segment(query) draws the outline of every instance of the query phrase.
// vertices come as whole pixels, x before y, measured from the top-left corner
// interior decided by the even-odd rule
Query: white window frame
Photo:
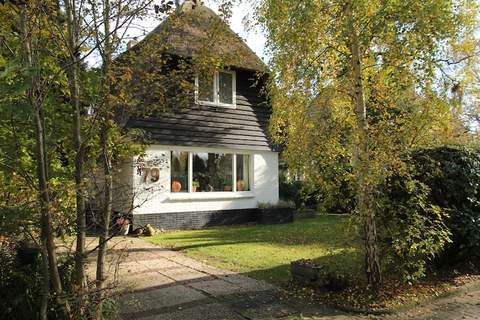
[[[217,151],[202,151],[198,150],[194,151],[180,150],[170,150],[173,151],[188,152],[188,187],[187,192],[183,192],[177,193],[170,190],[170,194],[175,195],[190,195],[198,194],[196,195],[222,194],[226,195],[231,194],[243,194],[248,195],[252,193],[254,184],[253,182],[254,178],[254,173],[253,175],[254,168],[253,157],[253,153],[247,152],[239,152]],[[232,156],[232,191],[225,191],[203,192],[192,192],[193,178],[193,154],[196,153],[202,153],[200,152],[231,154]],[[249,155],[249,190],[241,191],[237,191],[237,170],[236,166],[237,162],[237,155]],[[170,172],[170,186],[172,177]],[[171,165],[170,168],[171,171]]]
[[[218,71],[215,71],[214,75],[213,84],[213,96],[214,102],[209,101],[205,101],[199,100],[199,77],[198,74],[195,78],[195,103],[201,105],[213,106],[220,107],[235,109],[236,107],[236,72],[229,70],[222,70]],[[221,103],[219,93],[219,73],[227,73],[232,75],[232,104]]]

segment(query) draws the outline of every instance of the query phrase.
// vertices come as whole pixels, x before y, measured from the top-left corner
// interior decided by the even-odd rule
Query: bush
[[[410,179],[406,177],[394,177],[388,181],[384,196],[383,212],[380,222],[383,226],[380,235],[385,261],[390,269],[396,273],[400,273],[405,281],[412,282],[424,276],[428,265],[444,248],[446,244],[450,242],[451,233],[444,222],[448,216],[444,209],[428,202],[430,191],[429,187],[419,181]]]
[[[296,207],[300,207],[301,203],[301,182],[299,181],[294,181],[290,182],[281,176],[280,175],[279,188],[279,194],[281,199],[293,201],[295,202]]]
[[[17,242],[2,240],[0,243],[0,319],[33,319],[38,318],[38,311],[40,307],[41,291],[42,285],[40,269],[38,260],[32,262],[34,263],[27,265],[21,264],[17,256],[17,252],[19,248]]]
[[[473,255],[479,256],[480,252],[480,152],[461,148],[442,147],[433,149],[420,150],[412,155],[412,161],[416,169],[415,178],[429,186],[431,190],[429,197],[430,202],[449,211],[450,216],[446,223],[452,233],[452,242],[444,253],[443,261],[458,261]]]
[[[425,275],[426,269],[434,260],[442,264],[462,262],[480,254],[480,153],[463,148],[440,147],[440,148],[418,150],[412,153],[407,163],[408,168],[406,174],[391,177],[381,190],[381,212],[378,223],[382,225],[380,237],[388,265],[401,272],[405,280],[415,280]]]

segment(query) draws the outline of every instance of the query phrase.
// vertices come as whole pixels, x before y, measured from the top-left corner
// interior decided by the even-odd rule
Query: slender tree
[[[20,26],[24,48],[24,61],[30,80],[27,95],[27,100],[32,109],[35,132],[35,143],[36,147],[35,156],[37,171],[39,208],[41,215],[41,234],[42,250],[47,259],[43,259],[44,268],[49,268],[49,277],[45,279],[45,293],[47,296],[48,283],[51,283],[57,299],[64,309],[65,318],[70,318],[70,308],[63,296],[63,288],[59,272],[52,224],[51,203],[48,153],[46,139],[46,130],[44,110],[44,105],[50,90],[49,75],[44,72],[42,68],[43,62],[41,56],[45,46],[42,34],[42,28],[50,17],[45,13],[50,4],[42,1],[31,1],[20,5]],[[46,317],[45,300],[41,312],[42,317]]]
[[[371,288],[378,289],[382,282],[377,241],[376,218],[382,209],[377,201],[378,188],[388,176],[404,167],[401,159],[411,148],[453,141],[459,132],[452,107],[438,88],[440,68],[448,46],[471,40],[471,26],[474,20],[476,3],[450,0],[440,1],[320,1],[267,0],[259,2],[257,18],[266,31],[273,74],[270,89],[273,107],[272,132],[277,141],[285,145],[285,155],[294,168],[311,170],[304,173],[306,177],[327,176],[316,171],[327,161],[331,170],[339,170],[338,159],[350,159],[356,191],[356,211],[363,228],[366,277]],[[305,152],[306,147],[312,152]]]

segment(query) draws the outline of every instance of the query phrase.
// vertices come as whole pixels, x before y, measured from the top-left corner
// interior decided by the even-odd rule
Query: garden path
[[[417,320],[480,320],[480,284],[478,284],[468,286],[449,296],[429,301],[404,312],[384,318],[386,320],[407,320],[405,319]]]
[[[300,314],[331,319],[353,319],[341,312],[318,306],[307,308],[300,302],[286,297],[281,290],[271,285],[234,272],[217,269],[185,256],[183,253],[162,248],[138,238],[125,238],[119,237],[110,240],[109,271],[109,280],[123,292],[120,298],[121,304],[120,317],[125,320],[130,319],[149,320],[160,319],[211,320],[220,319],[224,320],[269,319],[286,318]]]
[[[343,313],[326,307],[307,305],[284,295],[281,289],[261,281],[233,272],[212,267],[186,256],[180,252],[162,248],[138,238],[130,238],[116,237],[109,242],[110,251],[109,258],[109,280],[121,293],[120,299],[121,303],[120,317],[125,320],[134,319],[143,320],[168,319],[203,320],[246,320],[277,319],[294,320],[301,319],[324,320],[367,319],[404,320],[408,319],[421,320],[454,320],[458,319],[471,320],[480,320],[480,284],[461,289],[457,294],[427,302],[409,310],[386,316],[363,316]],[[89,246],[95,246],[97,240],[91,237]],[[94,270],[89,270],[92,276]]]

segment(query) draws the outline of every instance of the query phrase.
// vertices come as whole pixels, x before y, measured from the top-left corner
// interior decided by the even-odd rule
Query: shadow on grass
[[[277,225],[262,225],[227,227],[216,228],[192,231],[181,231],[162,234],[148,240],[163,247],[168,247],[183,251],[192,257],[217,267],[240,272],[257,279],[261,279],[277,284],[286,282],[290,277],[290,262],[299,259],[313,259],[328,272],[339,272],[355,278],[359,278],[363,265],[361,254],[361,243],[355,231],[349,226],[348,217],[338,216],[320,216],[313,219],[302,219],[291,224]]]
[[[348,223],[348,217],[330,216],[320,216],[314,219],[302,219],[289,224],[273,225],[258,225],[238,226],[220,227],[201,230],[189,231],[181,231],[163,234],[152,238],[150,241],[158,244],[185,250],[196,248],[204,248],[210,246],[218,246],[230,244],[251,243],[262,243],[289,246],[302,246],[315,245],[327,247],[332,249],[341,249],[347,247],[356,247],[358,244],[358,238],[355,231]]]

